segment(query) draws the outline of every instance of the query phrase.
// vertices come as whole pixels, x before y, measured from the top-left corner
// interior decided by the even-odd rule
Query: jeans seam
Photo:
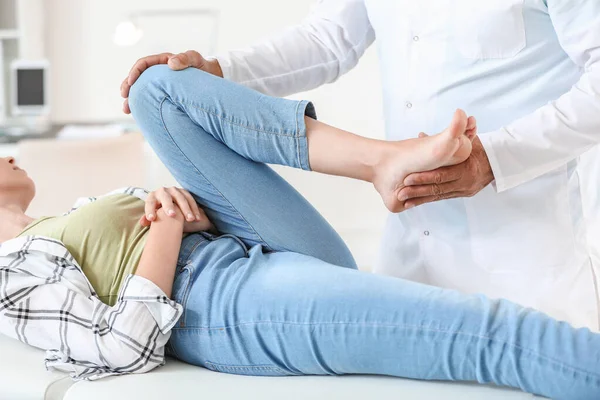
[[[275,371],[280,372],[285,374],[286,372],[280,368],[275,366],[263,365],[258,365],[254,366],[250,365],[233,365],[217,363],[209,361],[206,361],[205,364],[212,366],[216,369],[221,369],[238,370],[243,371],[260,370]]]
[[[190,259],[195,250],[200,246],[200,245],[205,243],[205,240],[201,241],[196,242],[190,251],[189,252],[189,257],[187,261],[186,259],[186,264],[189,264]]]
[[[184,158],[193,166],[194,170],[208,182],[211,186],[222,198],[238,215],[247,225],[247,226],[251,228],[254,233],[262,243],[265,246],[269,249],[272,248],[266,242],[258,233],[256,230],[244,217],[231,203],[212,183],[196,166],[187,156],[176,142],[168,129],[164,120],[163,111],[163,105],[166,100],[171,98],[166,94],[159,105],[159,112],[161,121],[166,132],[171,140],[175,146],[179,151]]]
[[[194,252],[200,244],[204,243],[204,239],[203,241],[199,241],[195,243],[191,249],[189,251],[187,257],[188,258],[181,263],[180,264],[183,266],[188,265],[189,263],[190,258]],[[177,261],[179,262],[179,260]]]
[[[192,283],[192,272],[188,264],[183,268],[181,273],[188,272],[187,282],[181,299],[182,313],[179,323],[181,327],[186,327],[187,304],[188,298],[190,294],[190,291]]]
[[[285,137],[289,137],[293,138],[297,137],[297,133],[291,134],[275,132],[265,130],[240,123],[228,118],[225,116],[215,112],[206,109],[202,107],[195,104],[183,101],[177,101],[176,103],[183,105],[187,105],[199,110],[203,112],[214,116],[231,125],[251,130],[256,132]]]
[[[298,102],[296,108],[295,114],[296,126],[296,133],[295,137],[297,154],[298,166],[298,167],[302,169],[302,164],[300,156],[300,142],[299,135],[300,137],[299,126],[298,115],[299,109],[301,102]]]
[[[479,335],[460,331],[452,331],[441,329],[430,328],[416,325],[372,324],[345,322],[324,322],[306,323],[292,322],[270,321],[258,321],[254,322],[244,322],[232,325],[221,327],[203,327],[185,328],[190,330],[222,331],[250,325],[293,325],[304,326],[327,325],[341,325],[368,326],[382,328],[391,328],[407,330],[414,329],[426,332],[436,332],[472,338],[484,339],[497,344],[506,345],[553,363],[561,367],[567,368],[573,372],[591,376],[600,382],[600,374],[595,374],[563,363],[559,360],[537,353],[518,344],[492,338],[488,336]]]

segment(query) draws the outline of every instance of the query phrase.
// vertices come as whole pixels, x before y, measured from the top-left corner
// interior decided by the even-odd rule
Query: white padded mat
[[[434,382],[423,382],[389,377],[369,376],[319,377],[314,376],[298,377],[257,377],[239,376],[213,372],[205,369],[188,365],[168,359],[167,365],[149,374],[144,375],[109,378],[99,384],[88,382],[77,383],[66,393],[65,400],[126,400],[135,399],[154,400],[179,399],[260,400],[351,400],[356,399],[401,400],[531,400],[537,397],[517,391],[477,385]]]

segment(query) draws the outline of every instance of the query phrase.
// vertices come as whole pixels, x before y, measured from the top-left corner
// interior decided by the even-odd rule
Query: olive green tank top
[[[100,198],[95,201],[85,205],[65,216],[39,218],[28,225],[18,236],[39,235],[59,240],[63,243],[82,268],[84,273],[101,300],[108,305],[115,305],[121,285],[128,275],[134,273],[140,260],[146,241],[149,227],[143,227],[138,223],[144,212],[145,202],[134,196],[126,194],[116,194]]]

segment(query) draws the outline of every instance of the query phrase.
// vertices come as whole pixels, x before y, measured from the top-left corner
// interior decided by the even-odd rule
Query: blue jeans
[[[264,163],[275,163],[310,170],[304,116],[314,112],[310,103],[269,97],[195,69],[175,72],[158,65],[145,72],[131,90],[130,107],[146,138],[181,186],[191,192],[223,235],[218,237],[205,233],[190,235],[183,240],[174,287],[174,297],[186,310],[171,336],[170,351],[180,360],[221,372],[252,375],[300,375],[377,374],[422,379],[491,382],[558,399],[600,399],[600,335],[559,322],[539,312],[502,300],[491,300],[481,295],[468,295],[398,279],[358,271],[352,257],[342,240],[309,203]]]

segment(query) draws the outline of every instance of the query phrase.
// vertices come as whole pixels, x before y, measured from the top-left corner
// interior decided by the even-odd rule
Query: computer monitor
[[[49,65],[48,61],[38,61],[16,60],[11,63],[11,78],[12,82],[11,99],[11,114],[14,116],[36,116],[47,115],[49,111],[48,75]]]

